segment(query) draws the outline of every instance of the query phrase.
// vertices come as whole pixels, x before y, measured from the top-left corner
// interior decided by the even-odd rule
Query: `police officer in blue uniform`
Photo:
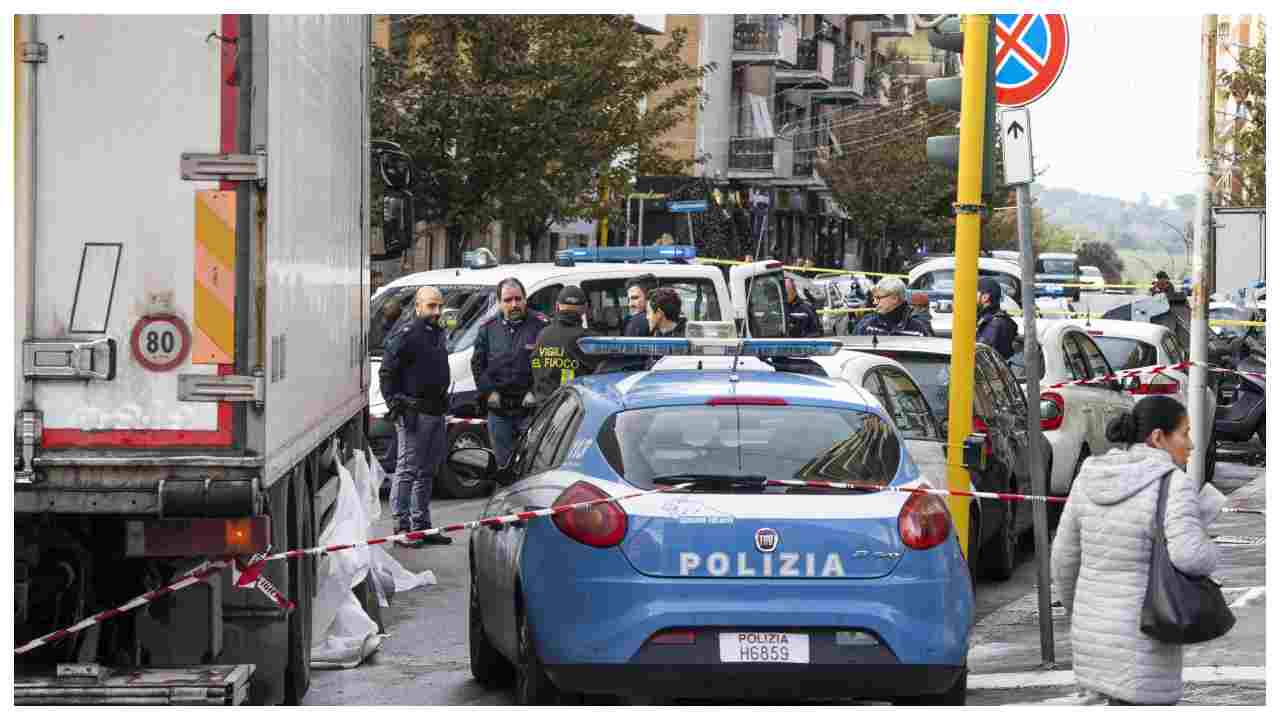
[[[526,429],[536,402],[532,392],[533,380],[531,358],[539,333],[551,322],[544,314],[527,309],[525,288],[517,278],[503,279],[498,285],[499,314],[484,323],[479,329],[471,365],[482,407],[487,410],[488,429],[499,466],[505,466],[512,452],[515,440]]]
[[[818,337],[822,336],[821,327],[816,312],[810,304],[799,297],[793,278],[787,276],[784,280],[786,296],[785,306],[787,335],[792,338],[805,338]]]
[[[429,507],[434,479],[445,457],[447,446],[446,416],[449,404],[450,373],[445,331],[439,326],[444,297],[435,287],[425,286],[416,291],[413,320],[400,323],[384,344],[384,354],[379,373],[380,387],[397,430],[398,449],[393,507],[397,533],[432,528]],[[453,539],[442,534],[413,541],[397,541],[398,546],[421,547],[427,544],[451,545]]]
[[[897,277],[884,277],[877,283],[871,295],[877,310],[861,320],[854,332],[855,335],[901,335],[933,337],[932,329],[915,313],[907,301],[905,284]]]
[[[991,347],[1007,361],[1014,353],[1014,342],[1018,333],[1016,324],[1010,316],[1000,308],[1002,289],[999,283],[992,277],[981,277],[978,282],[978,303],[976,340]]]

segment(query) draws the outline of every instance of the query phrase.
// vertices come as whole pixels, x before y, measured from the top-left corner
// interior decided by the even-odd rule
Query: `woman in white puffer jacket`
[[[1140,631],[1140,619],[1148,582],[1152,550],[1152,526],[1162,478],[1170,474],[1165,526],[1170,560],[1181,572],[1199,577],[1213,573],[1218,559],[1217,548],[1206,532],[1208,524],[1221,508],[1224,496],[1211,486],[1200,487],[1184,472],[1192,447],[1188,414],[1178,400],[1165,396],[1149,396],[1138,402],[1132,411],[1112,421],[1106,431],[1109,440],[1128,444],[1128,450],[1116,450],[1086,460],[1072,486],[1052,548],[1053,582],[1070,617],[1073,666],[1079,687],[1106,697],[1112,704],[1176,704],[1182,695],[1183,647],[1154,640]]]

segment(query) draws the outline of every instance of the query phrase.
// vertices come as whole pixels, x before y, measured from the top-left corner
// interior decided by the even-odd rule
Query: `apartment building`
[[[932,50],[923,31],[918,33],[911,14],[738,14],[734,15],[667,15],[665,35],[679,28],[687,31],[686,61],[700,65],[715,63],[717,68],[702,79],[703,105],[693,108],[688,121],[670,131],[664,139],[674,145],[676,154],[694,163],[695,172],[732,196],[767,197],[771,208],[766,226],[765,254],[775,257],[813,259],[817,265],[866,267],[875,248],[858,237],[857,222],[832,201],[831,192],[816,171],[818,160],[838,151],[832,127],[859,112],[874,110],[887,102],[888,77],[935,77],[954,70],[955,61]],[[665,225],[652,222],[641,241],[649,244]]]

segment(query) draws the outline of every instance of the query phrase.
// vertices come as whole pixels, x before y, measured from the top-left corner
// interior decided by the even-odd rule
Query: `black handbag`
[[[1169,557],[1164,522],[1171,473],[1163,477],[1152,532],[1152,552],[1148,585],[1141,615],[1141,632],[1164,643],[1183,645],[1205,642],[1223,636],[1234,626],[1236,619],[1226,603],[1219,584],[1208,577],[1195,577],[1184,574],[1173,565]]]

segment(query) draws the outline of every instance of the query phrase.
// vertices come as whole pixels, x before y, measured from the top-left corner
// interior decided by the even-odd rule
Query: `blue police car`
[[[945,478],[924,478],[874,396],[838,379],[802,372],[806,355],[835,354],[840,343],[820,340],[654,339],[584,338],[579,344],[588,354],[680,356],[658,361],[652,370],[596,374],[562,388],[540,409],[506,467],[497,469],[488,449],[467,447],[449,455],[455,473],[492,476],[498,487],[481,515],[485,518],[680,485],[684,488],[473,531],[470,541],[469,655],[474,678],[491,687],[513,682],[520,704],[554,704],[582,694],[662,698],[869,698],[912,704],[964,704],[967,679],[966,660],[974,618],[974,589],[944,500],[936,495],[769,485],[771,479],[828,481],[886,486],[945,485]]]

